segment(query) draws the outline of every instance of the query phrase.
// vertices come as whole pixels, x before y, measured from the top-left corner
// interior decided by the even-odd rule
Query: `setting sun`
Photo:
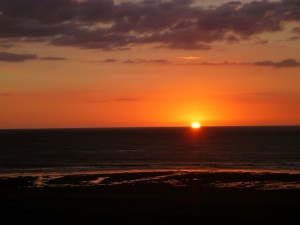
[[[191,124],[191,128],[197,129],[201,127],[201,124],[198,122],[194,122]]]

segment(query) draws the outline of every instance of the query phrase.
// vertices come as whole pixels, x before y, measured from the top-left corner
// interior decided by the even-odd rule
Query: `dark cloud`
[[[125,50],[134,45],[145,44],[154,44],[158,47],[163,47],[177,49],[187,49],[208,50],[213,41],[226,41],[233,43],[266,32],[274,32],[282,30],[286,22],[300,20],[300,0],[262,1],[255,1],[244,3],[238,1],[225,3],[221,5],[207,8],[202,8],[190,0],[175,0],[165,1],[157,0],[131,1],[116,3],[112,0],[87,0],[83,1],[69,0],[0,0],[0,39],[16,38],[25,41],[38,41],[60,46],[74,46],[82,48],[96,48],[104,50]],[[295,27],[293,32],[299,32],[299,28]]]
[[[152,60],[144,59],[137,59],[133,60],[131,59],[127,59],[129,60],[124,61],[124,63],[133,64],[148,63],[166,64],[169,64],[170,62],[170,61],[163,59],[156,59]]]
[[[119,61],[115,59],[107,59],[101,62],[106,63],[113,63]]]
[[[300,39],[300,37],[298,36],[293,36],[288,39],[288,40],[295,41]]]
[[[67,60],[67,58],[63,57],[48,56],[46,57],[42,57],[39,59],[44,60],[56,61]]]
[[[292,32],[299,34],[300,34],[300,27],[294,27],[292,30]]]
[[[137,62],[135,60],[127,59],[129,60],[124,61],[124,63],[131,64],[133,64]]]
[[[27,60],[30,60],[37,59],[37,55],[33,54],[20,54],[4,52],[0,52],[0,61],[9,62],[23,62]]]
[[[262,39],[257,37],[254,43],[256,44],[263,45],[268,43],[269,41],[266,39]]]
[[[3,48],[8,49],[13,47],[15,45],[9,44],[1,44],[0,47]]]
[[[0,93],[0,97],[7,97],[12,95],[12,93]]]
[[[9,62],[23,62],[27,60],[34,60],[38,59],[43,60],[56,61],[67,60],[67,58],[63,57],[49,56],[43,57],[39,57],[35,54],[20,54],[16,53],[0,52],[0,61]]]
[[[92,99],[94,100],[90,99],[84,101],[87,103],[91,103],[95,104],[102,103],[106,103],[121,102],[131,102],[140,101],[140,99],[132,97],[122,97],[124,98],[110,99],[103,99],[99,100],[98,98],[98,100]]]
[[[87,61],[85,60],[81,62],[97,63],[114,63],[120,61],[116,59],[108,58],[110,59],[102,60],[103,61],[97,60],[89,60]]]
[[[260,66],[267,66],[279,68],[288,67],[296,67],[300,66],[300,62],[299,62],[294,59],[287,59],[280,61],[277,62],[269,60],[256,62],[252,62],[230,61],[202,61],[204,60],[198,61],[192,61],[188,62],[180,61],[176,61],[164,59],[129,59],[125,61],[123,61],[123,63],[128,64],[140,64],[145,63],[170,64],[180,66],[249,66],[253,65]]]
[[[239,42],[239,39],[236,35],[230,34],[224,38],[226,39],[228,43],[235,43]]]
[[[213,61],[203,61],[201,62],[192,63],[182,64],[184,65],[188,65],[205,66],[233,66],[246,65],[250,65],[250,63],[247,63],[235,61],[218,61],[220,62],[216,61],[215,62]]]
[[[4,0],[0,0],[0,9],[4,18],[8,19],[23,20],[27,20],[38,21],[43,24],[53,24],[61,22],[67,21],[76,17],[76,9],[77,5],[76,1],[68,0],[25,0],[27,1],[21,0],[12,0],[8,1]]]
[[[75,7],[75,10],[77,10],[77,15],[76,15],[80,20],[87,21],[111,21],[113,18],[114,13],[115,9],[115,5],[113,1],[111,0],[90,0],[86,1],[82,1],[81,3],[77,3]]]
[[[299,67],[300,65],[300,63],[294,59],[285,59],[287,60],[277,61],[279,62],[269,61],[264,61],[256,62],[255,65],[262,66],[270,66],[278,68],[285,67]]]

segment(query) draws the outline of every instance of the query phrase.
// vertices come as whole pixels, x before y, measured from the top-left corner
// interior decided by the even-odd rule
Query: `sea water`
[[[292,127],[203,127],[199,129],[193,129],[185,127],[179,128],[112,128],[90,129],[48,129],[14,130],[0,130],[0,174],[14,173],[57,172],[104,171],[133,170],[188,169],[260,170],[281,171],[300,171],[300,126]]]

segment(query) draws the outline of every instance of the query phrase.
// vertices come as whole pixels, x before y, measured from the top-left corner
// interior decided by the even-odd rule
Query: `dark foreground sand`
[[[249,173],[243,172],[186,172],[163,171],[159,172],[140,172],[105,174],[47,175],[37,175],[10,177],[0,177],[0,225],[13,224],[142,224],[233,224],[300,224],[300,174]]]

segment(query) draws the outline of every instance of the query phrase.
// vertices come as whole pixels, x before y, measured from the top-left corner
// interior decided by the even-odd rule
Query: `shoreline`
[[[28,188],[63,187],[110,186],[126,184],[137,185],[147,185],[155,183],[166,184],[173,186],[188,186],[196,184],[213,188],[227,188],[246,189],[269,190],[291,189],[300,190],[300,173],[295,171],[291,172],[268,171],[264,170],[257,171],[249,170],[190,170],[186,169],[184,170],[134,170],[112,171],[96,171],[74,172],[36,173],[0,175],[0,189],[7,187],[16,188]]]
[[[228,172],[203,172],[180,171],[176,171],[111,173],[54,175],[8,177],[0,177],[0,208],[1,224],[5,225],[18,224],[60,224],[64,225],[75,224],[109,224],[141,225],[203,224],[279,224],[291,225],[300,224],[299,212],[300,192],[300,174],[274,173]]]
[[[221,172],[228,173],[265,173],[276,174],[280,173],[291,174],[300,174],[300,170],[284,169],[268,169],[246,168],[218,168],[205,167],[201,168],[178,168],[170,169],[172,168],[143,169],[145,168],[139,169],[85,169],[81,170],[77,168],[77,169],[73,170],[71,169],[67,170],[47,171],[42,171],[38,170],[34,173],[32,168],[30,172],[15,172],[0,172],[0,177],[14,177],[26,176],[57,175],[70,175],[93,174],[116,174],[137,173],[144,172],[148,173],[155,172],[187,172],[204,173],[208,172],[215,173]]]

